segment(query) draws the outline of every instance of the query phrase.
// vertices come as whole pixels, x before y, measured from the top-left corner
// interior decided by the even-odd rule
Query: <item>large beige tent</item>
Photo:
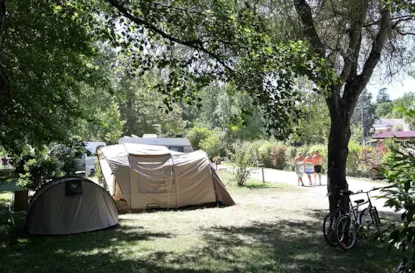
[[[48,183],[38,190],[31,200],[28,211],[27,218],[27,231],[29,234],[44,235],[57,235],[70,234],[93,231],[114,226],[118,224],[118,213],[113,199],[107,191],[97,184],[85,178],[79,177],[64,177]]]
[[[225,205],[233,205],[234,202],[217,175],[211,167],[206,152],[198,151],[185,154],[169,150],[165,147],[128,143],[98,148],[99,161],[109,192],[117,199],[126,200],[128,209],[133,210],[143,210],[149,208],[177,208],[192,205],[197,205],[209,203],[219,203]]]

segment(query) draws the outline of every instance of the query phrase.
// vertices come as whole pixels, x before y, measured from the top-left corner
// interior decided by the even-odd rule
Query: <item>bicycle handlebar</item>
[[[393,185],[382,187],[373,188],[371,191],[378,190],[383,190],[384,189],[396,187],[396,184],[393,184]]]
[[[370,190],[366,191],[361,190],[356,192],[356,193],[353,194],[365,193],[369,193],[373,191],[386,189],[388,188],[392,188],[396,186],[396,184],[393,184],[393,185],[382,187],[375,187]]]
[[[356,192],[352,192],[348,195],[352,195],[364,193],[369,193],[376,190],[382,190],[384,189],[396,187],[396,184],[393,184],[393,185],[382,187],[375,187],[370,190],[366,191],[361,190]],[[331,195],[332,194],[328,193],[327,192],[326,197],[330,197]],[[339,194],[342,195],[342,193]]]

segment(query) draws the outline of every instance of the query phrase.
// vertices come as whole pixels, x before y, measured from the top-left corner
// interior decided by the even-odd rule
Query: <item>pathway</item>
[[[270,183],[274,182],[285,183],[293,185],[297,185],[297,176],[295,172],[285,171],[270,169],[264,169],[265,182]],[[381,187],[389,185],[383,182],[367,180],[368,179],[360,179],[347,177],[348,184],[350,190],[355,192],[361,190],[367,191],[375,187]],[[315,193],[322,198],[326,198],[327,190],[327,176],[322,174],[322,186],[318,185],[308,186],[308,178],[305,174],[303,178],[306,189],[316,192]],[[372,198],[372,201],[379,211],[392,212],[391,208],[384,208],[384,200],[380,199]],[[257,169],[251,176],[251,178],[262,181],[262,176],[261,169]],[[358,195],[352,196],[352,200],[367,198],[365,194],[360,194]],[[379,191],[375,191],[370,195],[375,196],[379,194]],[[314,184],[314,175],[312,175],[312,180]]]

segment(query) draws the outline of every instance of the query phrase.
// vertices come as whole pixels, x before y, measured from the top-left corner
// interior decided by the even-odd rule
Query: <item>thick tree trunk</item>
[[[343,190],[348,189],[348,185],[346,179],[346,165],[348,153],[348,148],[347,148],[350,137],[350,128],[349,124],[343,119],[332,119],[330,134],[328,146],[328,191],[329,195],[330,211],[335,211],[339,197],[340,191]]]
[[[328,147],[328,183],[327,188],[329,195],[330,211],[336,211],[337,203],[340,198],[340,191],[349,189],[346,179],[346,167],[348,152],[348,144],[351,136],[350,123],[351,116],[358,96],[356,96],[356,99],[352,99],[338,98],[338,103],[336,103],[336,107],[330,107],[331,126],[330,131]]]

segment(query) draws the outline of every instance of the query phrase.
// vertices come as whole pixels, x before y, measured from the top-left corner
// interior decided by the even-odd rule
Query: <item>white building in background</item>
[[[409,124],[405,123],[405,119],[391,119],[381,118],[377,120],[376,120],[374,124],[373,125],[374,130],[374,135],[377,135],[382,134],[387,132],[408,131],[410,131]]]

